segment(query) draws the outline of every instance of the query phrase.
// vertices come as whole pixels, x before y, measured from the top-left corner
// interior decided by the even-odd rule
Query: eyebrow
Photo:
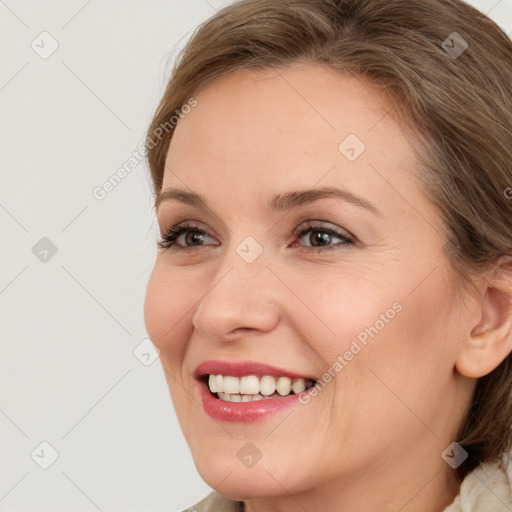
[[[270,212],[285,212],[301,206],[306,205],[323,198],[337,198],[359,207],[366,209],[378,217],[382,218],[383,216],[376,206],[366,199],[356,195],[346,189],[331,186],[322,188],[294,191],[288,192],[274,196],[267,207]],[[172,200],[178,201],[202,209],[210,209],[207,204],[204,198],[198,194],[184,190],[175,188],[167,188],[158,195],[155,201],[155,209],[157,210],[161,203]]]

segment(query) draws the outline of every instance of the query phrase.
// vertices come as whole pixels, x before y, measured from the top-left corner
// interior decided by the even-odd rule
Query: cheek
[[[401,302],[402,310],[373,338],[369,338],[368,345],[354,359],[353,366],[358,379],[359,406],[362,412],[362,419],[373,416],[390,425],[400,423],[406,427],[403,434],[430,435],[426,425],[434,429],[448,401],[454,364],[453,357],[453,336],[457,329],[447,310],[451,298],[442,284],[446,281],[440,273],[424,283],[412,292],[388,293],[389,300]]]
[[[301,332],[307,335],[307,339],[329,367],[338,357],[351,348],[353,340],[358,340],[361,346],[370,339],[376,327],[378,331],[388,329],[388,323],[392,323],[396,317],[400,315],[392,305],[397,302],[397,297],[381,284],[375,281],[352,276],[334,277],[331,275],[295,283],[294,288],[298,296],[306,298],[303,303],[293,302],[289,305],[294,311],[293,316],[301,327]],[[386,322],[382,320],[384,315]]]
[[[450,297],[443,284],[442,270],[438,269],[434,275],[411,293],[412,287],[408,279],[380,279],[373,275],[371,279],[361,276],[325,277],[295,283],[294,288],[298,296],[307,298],[308,311],[303,304],[291,303],[290,307],[304,337],[322,360],[326,369],[335,374],[334,384],[336,388],[355,387],[354,396],[379,396],[390,399],[392,392],[385,386],[404,394],[404,398],[416,401],[418,391],[434,395],[450,378],[453,368],[450,356],[452,335],[454,328],[447,313]],[[437,375],[438,388],[432,384],[432,375]],[[421,281],[419,276],[414,282]]]
[[[186,298],[186,287],[176,282],[175,276],[170,276],[168,272],[164,272],[157,261],[147,285],[144,306],[144,320],[147,332],[155,345],[159,348],[163,355],[183,349],[182,344],[186,338],[187,322],[187,312],[192,306],[193,301],[189,304]]]

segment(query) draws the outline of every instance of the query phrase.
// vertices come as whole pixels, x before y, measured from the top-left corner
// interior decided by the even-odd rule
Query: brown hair
[[[239,68],[279,68],[301,61],[321,63],[341,72],[364,79],[380,88],[393,105],[389,114],[411,129],[421,143],[416,148],[419,163],[418,175],[429,198],[438,208],[446,230],[446,252],[458,282],[469,284],[472,276],[482,276],[503,257],[512,255],[512,202],[505,192],[512,186],[512,42],[492,20],[460,0],[241,0],[225,7],[199,27],[176,61],[168,85],[147,132],[147,157],[155,193],[161,192],[165,161],[173,131],[167,128],[174,113],[215,78]],[[472,402],[456,438],[470,455],[458,469],[460,479],[481,462],[500,461],[500,456],[512,447],[512,353],[496,369],[478,380]],[[152,138],[158,133],[158,144]]]

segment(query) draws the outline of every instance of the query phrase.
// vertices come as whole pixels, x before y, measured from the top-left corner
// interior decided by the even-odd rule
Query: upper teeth
[[[306,389],[306,384],[312,384],[312,380],[307,382],[304,378],[292,379],[288,377],[282,377],[276,378],[272,376],[263,376],[260,378],[254,375],[246,376],[240,378],[232,376],[214,375],[210,375],[208,381],[209,388],[212,393],[225,393],[230,394],[253,395],[260,394],[266,396],[272,395],[275,391],[281,396],[288,395],[292,390],[296,395]]]

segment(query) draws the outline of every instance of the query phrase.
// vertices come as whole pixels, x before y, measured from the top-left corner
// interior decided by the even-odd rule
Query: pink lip
[[[298,400],[301,394],[297,395],[289,395],[285,397],[266,399],[250,402],[229,402],[216,398],[210,391],[206,383],[200,382],[196,383],[200,387],[199,391],[204,409],[206,413],[216,420],[221,421],[245,423],[250,423],[263,420],[271,415],[284,410],[299,403]]]
[[[207,384],[203,377],[208,374],[240,377],[248,375],[254,375],[258,376],[269,375],[276,377],[285,376],[292,378],[316,379],[286,370],[260,363],[250,362],[231,363],[220,361],[206,361],[197,367],[194,374],[197,379],[198,392],[202,401],[203,407],[206,413],[216,420],[221,421],[245,423],[250,423],[263,420],[272,415],[298,404],[301,395],[306,394],[307,390],[297,395],[293,394],[287,396],[248,402],[228,402],[217,398],[211,393]]]

